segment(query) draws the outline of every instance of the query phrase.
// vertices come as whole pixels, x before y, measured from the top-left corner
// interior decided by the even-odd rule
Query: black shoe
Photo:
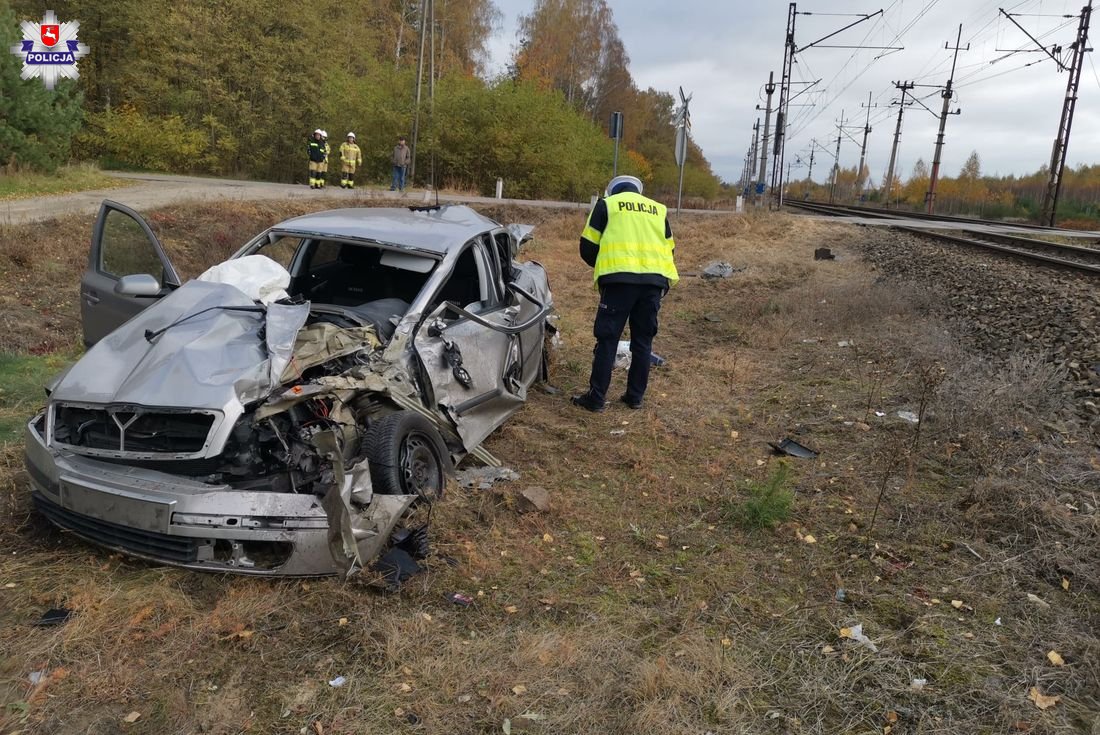
[[[602,413],[605,409],[605,402],[596,403],[591,397],[589,393],[585,393],[580,395],[574,396],[571,399],[572,404],[594,413]]]
[[[637,410],[641,409],[643,405],[642,399],[633,400],[628,397],[629,396],[625,394],[619,398],[620,402],[624,404],[630,408],[630,409]]]

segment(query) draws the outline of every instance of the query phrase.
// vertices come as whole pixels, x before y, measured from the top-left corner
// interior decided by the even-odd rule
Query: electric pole
[[[817,143],[816,139],[812,139],[809,163],[809,166],[807,178],[812,181],[812,174],[814,162],[815,150]]]
[[[844,111],[842,110],[841,118],[837,128],[838,128],[836,148],[832,179],[830,187],[829,202],[830,204],[834,203],[835,197],[835,192],[839,175],[839,158],[844,125],[845,121],[844,116]]]
[[[1092,6],[1092,0],[1082,9],[1076,39],[1072,46],[1072,58],[1058,133],[1053,146],[1050,167],[1050,178],[1044,195],[1041,222],[1053,227],[1056,221],[1058,200],[1060,195],[1070,135],[1084,61],[1085,53],[1091,50],[1087,45]]]
[[[865,125],[863,129],[863,136],[861,148],[859,167],[857,171],[857,196],[861,196],[863,191],[864,175],[864,168],[866,157],[866,151],[869,134],[873,131],[870,125],[870,112],[873,107],[877,107],[877,104],[871,104],[872,93],[868,92],[868,102],[866,105],[867,113]]]
[[[420,28],[419,51],[415,92],[415,104],[410,155],[410,163],[408,177],[410,185],[415,176],[417,145],[419,136],[421,99],[424,67],[425,47],[430,26],[434,25],[429,20],[429,15],[434,16],[434,0],[421,0],[420,7]],[[434,27],[431,29],[432,47],[432,56],[430,73],[434,77]],[[434,79],[429,79],[429,97],[434,105]]]
[[[930,215],[934,212],[936,184],[938,180],[945,129],[947,118],[949,114],[961,114],[961,109],[953,113],[949,111],[951,101],[953,94],[953,79],[956,68],[959,50],[969,50],[969,43],[965,49],[960,48],[962,23],[958,29],[956,45],[953,49],[945,43],[945,49],[954,51],[951,73],[942,93],[943,103],[940,119],[939,131],[937,137],[930,177],[929,190],[926,196],[927,211]]]
[[[770,125],[772,110],[772,96],[775,90],[774,77],[774,72],[770,72],[768,82],[765,88],[767,98],[764,129],[762,145],[760,149],[760,165],[757,183],[757,195],[756,200],[759,205],[763,203],[765,197],[768,154],[768,146],[770,139]]]
[[[893,191],[895,168],[902,126],[902,119],[906,104],[906,95],[908,91],[914,88],[915,84],[911,82],[895,82],[894,86],[901,91],[901,97],[893,144],[884,189],[886,206],[889,207]]]
[[[756,160],[758,155],[759,147],[760,119],[758,117],[753,127],[754,135],[748,166],[749,172],[749,180],[752,186],[753,192],[755,192],[757,188],[755,183],[756,179],[754,173],[756,166]],[[757,199],[754,193],[754,201]]]
[[[780,85],[780,95],[777,109],[772,168],[772,186],[776,194],[776,207],[782,207],[784,195],[782,166],[784,161],[786,132],[789,105],[792,98],[790,94],[792,69],[796,54],[814,47],[823,48],[856,48],[849,45],[826,45],[822,43],[859,24],[883,14],[883,8],[871,14],[860,14],[858,19],[808,44],[799,47],[795,40],[796,17],[800,14],[797,10],[797,3],[791,1],[789,5],[784,47],[784,57]],[[902,50],[902,47],[868,46],[860,45],[861,49]],[[802,13],[808,15],[813,13]]]

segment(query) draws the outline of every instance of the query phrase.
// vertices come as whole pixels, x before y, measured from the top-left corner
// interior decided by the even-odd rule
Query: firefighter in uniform
[[[323,166],[325,159],[325,144],[322,138],[322,131],[316,128],[308,142],[309,172],[309,181],[311,189],[318,189],[322,187],[324,182],[322,165]]]
[[[324,145],[324,150],[325,158],[321,165],[320,188],[324,188],[326,182],[328,169],[328,162],[331,156],[331,148],[328,139],[327,131],[321,130],[322,137]]]
[[[346,137],[346,141],[341,146],[339,151],[342,165],[341,188],[354,189],[354,178],[357,167],[362,164],[362,157],[360,149],[356,143],[356,137],[354,132],[349,132]]]
[[[647,386],[652,357],[652,342],[658,330],[658,314],[663,296],[679,279],[673,257],[675,245],[665,206],[642,195],[642,182],[634,176],[617,176],[608,184],[605,198],[599,200],[590,214],[580,240],[580,253],[583,260],[594,269],[594,281],[601,295],[594,323],[595,348],[588,392],[572,397],[573,404],[593,412],[604,411],[619,339],[629,322],[631,359],[626,390],[619,400],[632,409],[640,409]]]

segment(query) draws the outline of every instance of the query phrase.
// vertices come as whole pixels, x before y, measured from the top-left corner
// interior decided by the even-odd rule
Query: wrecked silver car
[[[468,456],[496,463],[479,445],[524,403],[528,388],[547,375],[546,343],[553,330],[552,299],[543,266],[515,258],[531,227],[501,225],[464,206],[393,209],[340,209],[288,219],[255,238],[229,260],[182,284],[149,225],[134,211],[108,200],[99,211],[80,297],[87,353],[47,387],[48,405],[26,428],[26,463],[36,508],[54,524],[87,540],[142,558],[198,569],[269,575],[349,574],[378,555],[413,504],[438,498],[453,467]]]

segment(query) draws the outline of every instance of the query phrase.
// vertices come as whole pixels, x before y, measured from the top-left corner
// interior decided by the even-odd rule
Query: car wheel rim
[[[419,432],[409,433],[402,444],[400,463],[405,493],[433,499],[439,497],[441,493],[443,480],[440,461],[434,446],[429,438]]]

